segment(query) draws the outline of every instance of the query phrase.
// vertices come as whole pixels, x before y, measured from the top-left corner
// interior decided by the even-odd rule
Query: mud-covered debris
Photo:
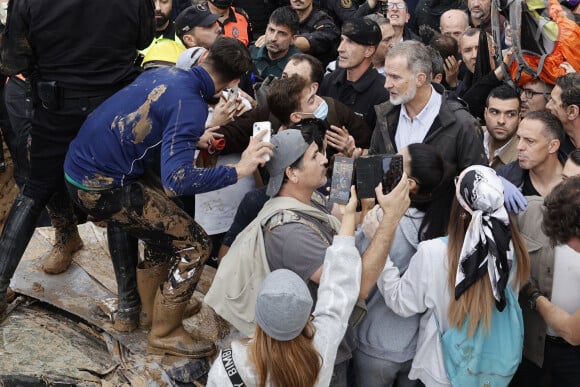
[[[166,371],[169,376],[174,380],[181,383],[192,383],[201,379],[206,379],[206,376],[209,372],[211,366],[207,358],[201,359],[187,359],[174,363],[171,368]]]

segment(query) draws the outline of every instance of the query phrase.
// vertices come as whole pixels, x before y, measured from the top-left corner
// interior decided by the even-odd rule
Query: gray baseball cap
[[[192,47],[187,49],[180,54],[176,62],[175,66],[182,69],[187,70],[191,69],[194,66],[199,64],[201,59],[208,51],[207,49],[197,46],[199,47]]]
[[[286,168],[302,157],[310,145],[304,139],[300,130],[294,129],[287,129],[273,136],[271,142],[273,145],[273,155],[266,165],[270,177],[266,192],[268,196],[273,197],[279,192],[284,178]]]
[[[303,330],[310,316],[313,304],[313,301],[307,286],[303,280],[295,273],[287,269],[279,269],[270,273],[263,282],[257,297],[256,310],[256,319],[257,323],[263,331],[271,337],[279,341],[288,341],[297,337]]]

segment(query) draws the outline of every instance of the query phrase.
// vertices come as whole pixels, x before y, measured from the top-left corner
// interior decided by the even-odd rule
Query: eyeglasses
[[[406,8],[406,4],[404,2],[398,3],[389,3],[391,2],[387,3],[387,8],[393,10],[391,9],[396,9],[394,8],[401,10]]]
[[[523,88],[519,89],[519,91],[520,95],[521,94],[523,93],[525,97],[529,99],[533,98],[533,96],[537,95],[541,95],[545,94],[542,92],[538,92],[531,89]]]

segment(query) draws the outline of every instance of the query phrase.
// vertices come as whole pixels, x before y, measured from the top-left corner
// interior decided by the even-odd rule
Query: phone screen
[[[374,155],[370,156],[365,156],[357,158],[355,166],[355,170],[357,193],[358,198],[375,198],[375,189],[379,183],[383,183],[383,193],[385,194],[391,191],[398,183],[402,177],[403,167],[403,163],[402,156],[398,155]]]
[[[348,203],[350,195],[350,189],[352,182],[354,164],[353,159],[344,157],[335,157],[331,184],[330,201],[335,203],[342,204]]]
[[[403,171],[403,160],[401,155],[391,155],[389,156],[384,156],[382,163],[383,175],[383,193],[386,194],[392,191],[395,187],[400,181],[402,177]]]

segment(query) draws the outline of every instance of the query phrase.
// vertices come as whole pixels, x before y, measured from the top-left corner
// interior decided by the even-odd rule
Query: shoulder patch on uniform
[[[340,3],[341,7],[345,9],[350,9],[352,6],[352,0],[341,0]]]

